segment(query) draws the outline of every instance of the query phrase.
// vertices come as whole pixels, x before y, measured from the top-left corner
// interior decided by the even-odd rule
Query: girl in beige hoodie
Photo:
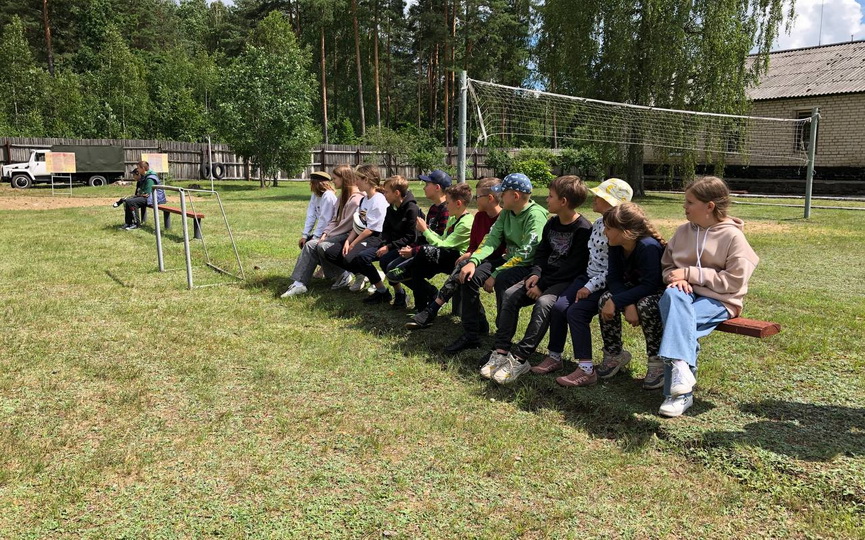
[[[669,242],[662,258],[663,280],[668,285],[659,303],[664,329],[659,355],[664,361],[664,401],[658,413],[669,418],[679,416],[692,405],[699,346],[697,340],[711,332],[722,322],[740,314],[749,278],[760,260],[744,237],[742,220],[728,216],[729,190],[725,182],[717,177],[701,177],[686,187],[684,208],[688,223],[679,227]]]

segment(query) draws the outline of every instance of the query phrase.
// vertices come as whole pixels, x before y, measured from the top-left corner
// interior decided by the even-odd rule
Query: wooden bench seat
[[[187,210],[185,216],[193,219],[194,233],[194,238],[201,239],[201,235],[200,222],[205,216],[204,214],[194,212]],[[171,214],[178,214],[179,215],[183,213],[180,208],[160,205],[159,210],[163,212],[165,229],[170,229],[171,223],[170,218]],[[152,207],[142,208],[142,223],[146,215],[146,210],[148,210]]]
[[[765,338],[777,334],[781,331],[781,325],[773,322],[756,320],[738,317],[727,320],[716,327],[716,330],[729,333],[759,338]]]

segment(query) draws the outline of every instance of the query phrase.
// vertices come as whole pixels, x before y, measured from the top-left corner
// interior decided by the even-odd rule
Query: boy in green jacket
[[[460,271],[463,334],[444,349],[444,353],[455,354],[463,350],[480,347],[481,310],[480,289],[496,293],[497,308],[500,307],[504,291],[530,275],[536,249],[541,239],[543,229],[547,221],[547,209],[531,200],[532,185],[528,177],[521,173],[512,173],[492,190],[501,193],[503,211],[481,244]],[[504,257],[486,260],[503,241],[507,247]]]
[[[443,234],[439,235],[421,218],[417,218],[416,227],[426,240],[426,244],[421,245],[416,255],[388,271],[388,280],[392,283],[405,283],[413,292],[416,310],[422,310],[432,301],[438,290],[426,280],[440,273],[452,273],[457,260],[467,249],[474,217],[467,208],[472,198],[472,189],[466,184],[455,184],[445,190],[448,217]]]

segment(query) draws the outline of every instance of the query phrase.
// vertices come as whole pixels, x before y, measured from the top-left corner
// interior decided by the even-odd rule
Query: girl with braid
[[[601,333],[604,344],[602,364],[585,376],[590,379],[580,386],[596,382],[598,377],[605,379],[612,377],[631,361],[631,353],[623,349],[621,315],[633,326],[641,326],[645,337],[647,353],[650,359],[657,357],[663,330],[657,306],[663,287],[661,268],[661,259],[666,243],[648,219],[640,206],[627,201],[604,213],[603,221],[609,245],[609,258],[607,278],[607,290],[599,299]]]

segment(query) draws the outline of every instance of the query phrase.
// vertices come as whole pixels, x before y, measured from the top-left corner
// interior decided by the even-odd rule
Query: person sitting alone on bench
[[[720,178],[708,176],[696,179],[686,187],[684,207],[688,223],[681,225],[670,240],[662,258],[663,279],[667,287],[659,302],[660,315],[663,322],[663,335],[658,354],[665,362],[664,391],[665,400],[658,411],[661,416],[678,417],[693,404],[693,388],[696,382],[698,339],[709,334],[721,323],[741,313],[749,279],[760,260],[743,235],[743,220],[726,215],[731,195],[727,184]]]
[[[152,206],[153,202],[152,198],[154,187],[160,183],[158,176],[155,172],[149,169],[149,163],[145,161],[139,161],[133,173],[133,178],[137,172],[138,177],[134,196],[124,199],[125,223],[121,229],[128,230],[140,228],[139,213],[140,208]],[[158,203],[163,205],[166,201],[164,191],[160,189],[156,190]]]

